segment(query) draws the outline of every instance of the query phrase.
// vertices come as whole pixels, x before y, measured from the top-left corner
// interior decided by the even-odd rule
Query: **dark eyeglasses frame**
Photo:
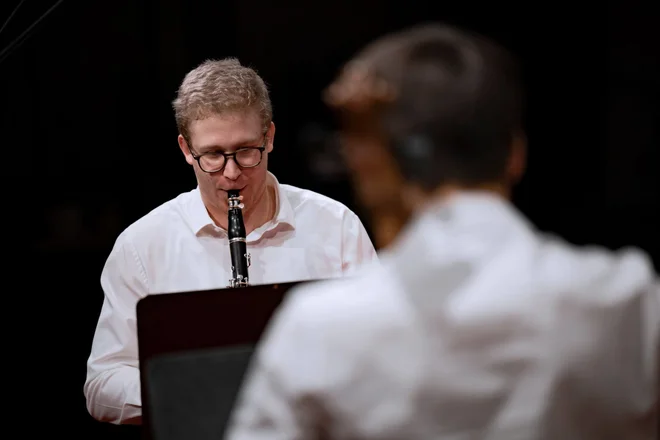
[[[263,158],[263,152],[265,151],[268,138],[264,136],[264,145],[259,147],[244,147],[237,150],[231,153],[226,153],[217,151],[212,154],[222,154],[224,157],[224,162],[221,168],[215,170],[207,171],[202,167],[201,162],[202,157],[206,155],[212,153],[205,153],[201,155],[197,155],[192,149],[191,144],[187,139],[186,141],[189,147],[189,150],[194,159],[197,161],[199,167],[202,171],[210,174],[215,173],[222,171],[225,167],[229,158],[233,160],[239,168],[243,169],[247,169],[257,167],[262,162]],[[235,157],[238,152],[247,150],[257,150],[260,152],[260,156],[259,160],[255,165],[249,166],[243,166],[239,164]]]

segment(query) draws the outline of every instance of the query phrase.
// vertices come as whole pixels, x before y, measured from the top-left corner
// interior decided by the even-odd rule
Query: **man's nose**
[[[242,174],[240,167],[238,166],[233,158],[227,158],[227,159],[223,173],[224,177],[230,180],[235,180]]]

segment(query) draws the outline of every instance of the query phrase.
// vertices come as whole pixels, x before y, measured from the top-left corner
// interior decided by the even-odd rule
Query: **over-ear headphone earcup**
[[[403,178],[412,183],[416,183],[426,189],[431,189],[437,186],[437,173],[435,155],[435,149],[431,140],[426,136],[418,134],[410,134],[392,142],[391,145],[393,154],[399,165]]]

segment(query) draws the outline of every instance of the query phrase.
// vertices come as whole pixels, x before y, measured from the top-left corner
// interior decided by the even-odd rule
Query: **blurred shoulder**
[[[397,287],[397,278],[378,260],[366,264],[357,275],[318,281],[307,282],[295,287],[289,292],[283,305],[288,319],[296,320],[307,328],[322,331],[337,329],[373,329],[381,324],[386,324],[391,320],[396,320],[396,316],[405,313],[406,306],[400,294],[401,289]]]
[[[615,250],[593,245],[588,246],[571,244],[564,240],[553,236],[545,236],[540,245],[537,260],[535,264],[535,278],[547,289],[551,289],[550,295],[555,295],[563,301],[611,307],[633,300],[640,295],[645,295],[650,291],[660,295],[658,290],[659,277],[648,254],[639,248],[627,247]]]

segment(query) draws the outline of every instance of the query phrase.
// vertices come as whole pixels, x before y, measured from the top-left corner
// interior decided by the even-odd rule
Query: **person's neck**
[[[268,184],[264,190],[263,194],[253,206],[246,206],[243,211],[244,220],[246,232],[248,235],[255,230],[274,218],[276,209],[277,199],[276,190],[273,185]]]
[[[420,188],[412,186],[406,190],[406,199],[410,202],[409,209],[412,211],[422,210],[432,203],[434,204],[448,200],[461,194],[479,192],[490,193],[506,199],[510,198],[511,194],[509,186],[503,183],[495,182],[468,186],[451,184],[443,185],[431,191],[422,191]]]
[[[384,206],[379,209],[372,210],[370,217],[372,224],[375,245],[379,249],[389,246],[415,213],[421,211],[431,204],[448,200],[463,193],[480,191],[493,193],[506,199],[510,198],[510,190],[507,185],[498,183],[485,184],[470,186],[444,185],[431,191],[424,191],[415,186],[409,186],[401,192],[401,202],[396,210],[391,206]]]

